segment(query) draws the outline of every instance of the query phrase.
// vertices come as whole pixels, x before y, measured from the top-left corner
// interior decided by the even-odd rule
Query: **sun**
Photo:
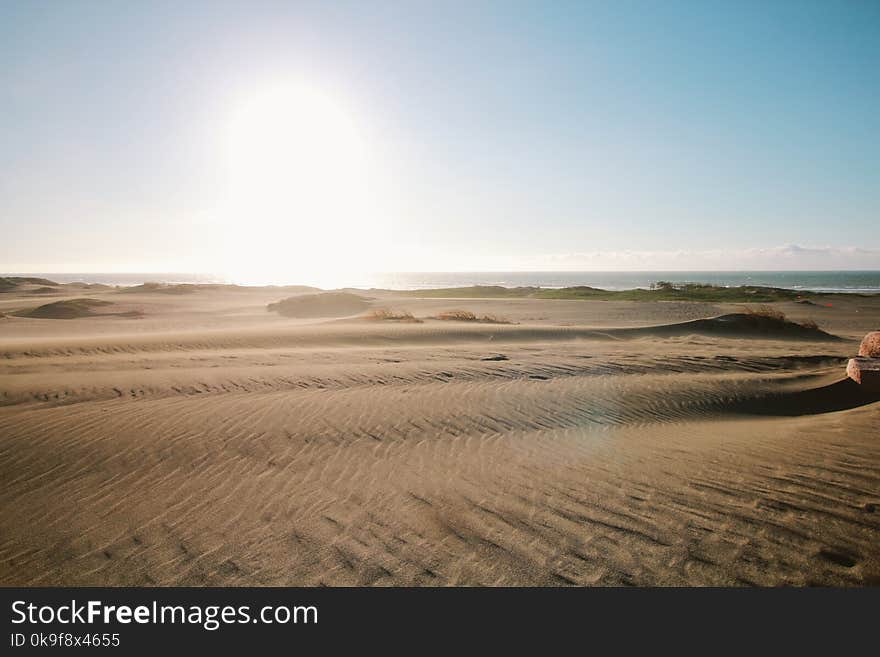
[[[250,94],[237,104],[228,123],[227,146],[228,176],[227,231],[234,254],[227,270],[241,270],[249,275],[274,276],[287,279],[302,270],[314,275],[318,269],[351,267],[366,241],[374,234],[370,212],[368,170],[363,140],[351,115],[329,96],[311,87],[299,84],[283,84],[265,88]]]

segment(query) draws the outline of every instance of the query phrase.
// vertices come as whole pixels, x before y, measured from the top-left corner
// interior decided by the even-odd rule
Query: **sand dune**
[[[102,316],[116,316],[132,318],[138,318],[142,316],[142,312],[138,310],[119,310],[107,308],[116,305],[112,302],[100,299],[82,298],[74,299],[64,299],[17,312],[17,316],[35,319],[59,319],[63,320]]]
[[[25,317],[44,319],[71,319],[90,316],[97,314],[97,309],[112,305],[112,302],[98,299],[79,298],[77,299],[63,300],[42,305],[32,309],[21,311],[18,315]]]
[[[707,334],[718,334],[736,338],[760,337],[784,339],[827,340],[835,340],[840,339],[816,327],[776,318],[746,313],[733,313],[711,318],[693,320],[686,322],[633,329],[621,329],[612,333],[620,337],[633,336],[663,336]]]
[[[287,317],[307,318],[324,317],[338,317],[354,315],[366,310],[370,305],[370,300],[362,296],[345,292],[339,291],[335,292],[324,292],[313,294],[306,294],[290,297],[277,302],[268,304],[267,309]]]
[[[40,286],[57,286],[55,282],[47,279],[35,277],[26,277],[6,276],[0,278],[0,292],[8,293],[9,292],[26,290],[33,287]]]
[[[794,330],[716,330],[716,317],[738,313],[736,305],[595,302],[528,299],[466,301],[380,297],[376,303],[401,308],[426,319],[456,307],[511,318],[515,326],[427,320],[420,324],[290,319],[265,310],[287,293],[263,289],[251,292],[200,290],[184,295],[139,295],[148,311],[141,321],[105,316],[72,323],[12,316],[0,323],[0,563],[0,584],[511,585],[859,585],[880,583],[880,401],[842,380],[846,359],[858,349],[857,335],[880,318],[880,300],[842,301],[822,322],[838,340]],[[792,302],[785,310],[798,321],[814,309]],[[0,309],[17,308],[22,300],[10,298]]]

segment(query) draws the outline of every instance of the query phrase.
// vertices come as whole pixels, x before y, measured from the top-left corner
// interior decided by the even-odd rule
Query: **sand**
[[[805,335],[703,330],[705,323],[669,329],[674,324],[740,313],[743,307],[729,304],[508,299],[422,299],[369,292],[370,306],[412,314],[422,322],[370,321],[357,317],[284,317],[266,308],[296,292],[277,288],[141,289],[135,292],[58,287],[39,281],[0,293],[0,585],[880,585],[880,397],[863,394],[843,373],[863,334],[880,326],[880,297],[838,298],[831,307],[786,302],[773,305],[797,321],[812,319],[840,341]],[[113,303],[79,318],[25,317],[29,308],[84,296]],[[467,310],[512,322],[496,324],[431,320],[448,310]]]

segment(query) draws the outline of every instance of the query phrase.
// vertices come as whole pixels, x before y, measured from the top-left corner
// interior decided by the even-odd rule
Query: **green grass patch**
[[[648,289],[638,289],[613,291],[585,286],[579,286],[556,289],[529,287],[478,286],[405,291],[394,293],[412,297],[427,298],[521,298],[620,301],[679,301],[749,303],[766,303],[797,300],[807,298],[822,298],[829,294],[802,292],[781,288],[758,286],[725,287],[695,283],[674,284],[661,282]]]

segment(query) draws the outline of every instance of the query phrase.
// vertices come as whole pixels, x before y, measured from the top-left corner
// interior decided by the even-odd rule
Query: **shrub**
[[[481,317],[478,321],[485,323],[494,324],[512,324],[513,322],[507,318],[495,315],[487,314]]]
[[[408,311],[393,310],[385,308],[377,308],[372,310],[365,315],[366,319],[378,321],[398,321],[419,323],[423,320],[414,317],[412,313]]]
[[[450,321],[477,321],[477,317],[474,312],[463,310],[452,310],[441,312],[435,319]]]
[[[447,321],[462,321],[495,324],[511,324],[512,322],[506,318],[495,315],[489,314],[478,316],[473,312],[465,310],[452,310],[442,312],[435,317],[435,319]]]
[[[744,307],[744,312],[749,315],[766,318],[781,322],[786,321],[786,315],[781,311],[766,304],[762,304],[754,308],[748,306]]]

